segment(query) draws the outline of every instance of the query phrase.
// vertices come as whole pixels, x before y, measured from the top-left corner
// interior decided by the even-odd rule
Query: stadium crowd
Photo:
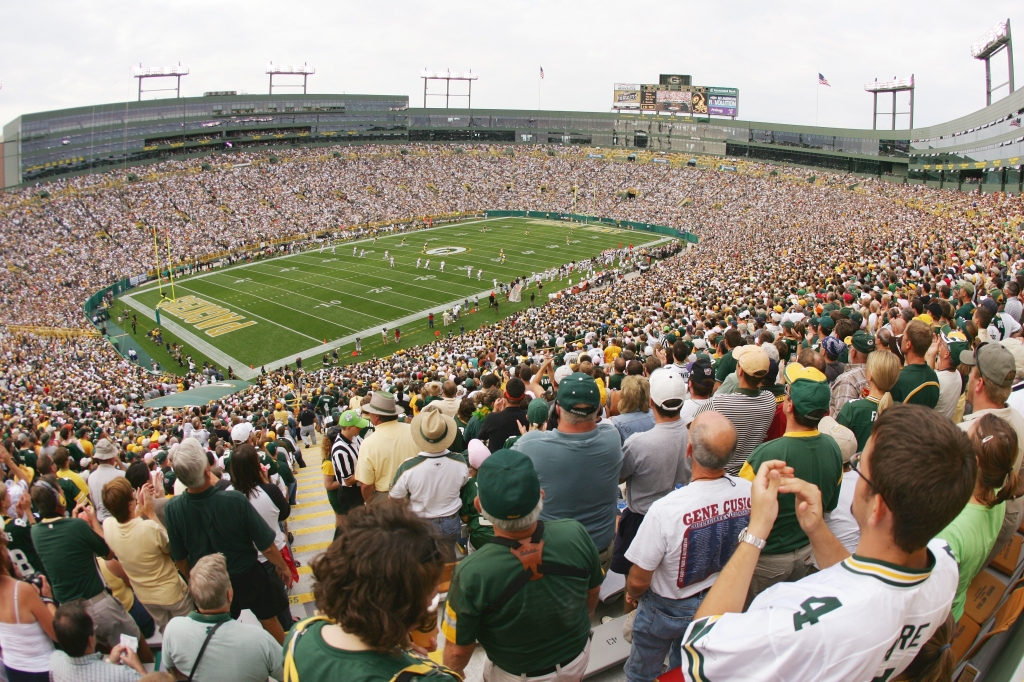
[[[200,255],[327,226],[487,208],[571,210],[690,229],[702,241],[634,275],[546,301],[496,323],[353,365],[273,371],[242,392],[194,410],[146,408],[143,400],[178,388],[178,380],[144,372],[90,336],[59,340],[9,332],[1,338],[6,562],[0,640],[9,679],[72,679],[86,667],[117,665],[94,674],[136,680],[151,655],[144,638],[160,628],[166,665],[187,676],[203,661],[239,660],[217,676],[233,679],[329,678],[388,680],[406,668],[427,679],[451,679],[464,671],[478,644],[485,650],[484,680],[578,680],[589,664],[591,617],[606,570],[625,576],[629,680],[653,680],[667,663],[692,679],[949,679],[953,624],[962,618],[970,581],[1009,543],[1024,507],[1024,424],[1013,389],[1024,381],[1022,201],[1017,196],[965,194],[849,177],[756,166],[734,173],[591,160],[580,150],[533,155],[481,147],[462,154],[424,146],[408,154],[368,146],[336,158],[305,151],[283,154],[284,162],[199,174],[196,162],[163,164],[155,181],[111,185],[103,175],[56,182],[41,202],[27,191],[2,199],[8,267],[0,276],[8,322],[81,326],[80,301],[114,278],[146,270],[147,224],[171,230]],[[303,440],[322,446],[324,485],[338,522],[334,543],[312,563],[319,618],[293,624],[285,596],[297,573],[286,529]],[[437,646],[440,620],[444,668],[423,654]],[[263,628],[231,620],[250,609]],[[104,581],[89,566],[98,556]]]

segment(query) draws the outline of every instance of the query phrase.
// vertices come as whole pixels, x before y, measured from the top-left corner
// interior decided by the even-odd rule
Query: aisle
[[[298,569],[300,580],[290,591],[289,598],[293,615],[302,619],[311,615],[315,607],[313,592],[313,579],[310,562],[330,545],[334,532],[334,514],[327,499],[321,472],[320,438],[318,433],[317,446],[303,449],[303,457],[307,465],[296,474],[297,486],[297,501],[288,520],[288,528],[294,534],[293,555],[301,564]]]

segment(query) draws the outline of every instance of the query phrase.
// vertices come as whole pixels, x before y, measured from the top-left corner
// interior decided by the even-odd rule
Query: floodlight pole
[[[143,68],[141,64],[137,67],[133,68],[133,75],[138,81],[138,101],[141,101],[141,97],[144,92],[176,91],[176,98],[181,98],[180,91],[181,77],[189,74],[189,67],[183,66],[179,63],[178,65],[169,67],[153,67]],[[159,88],[147,90],[143,90],[143,81],[148,78],[167,78],[172,77],[176,78],[176,86],[169,88]]]
[[[269,87],[268,94],[273,94],[274,85],[274,76],[288,75],[291,76],[303,76],[303,83],[301,86],[297,84],[279,84],[275,87],[282,88],[297,88],[301,87],[304,95],[307,94],[307,90],[308,76],[315,74],[315,68],[305,63],[301,66],[289,66],[275,65],[271,62],[266,68],[266,72],[269,76]]]
[[[441,72],[432,72],[424,69],[420,76],[424,83],[423,100],[423,105],[425,109],[428,95],[437,97],[444,96],[446,102],[445,109],[449,108],[450,104],[450,97],[467,97],[467,109],[472,109],[471,97],[472,89],[472,82],[479,77],[471,71],[463,73],[447,71]],[[468,85],[468,90],[467,94],[458,94],[452,95],[450,91],[450,85],[452,81],[465,81]],[[428,83],[433,80],[441,80],[445,81],[446,89],[445,93],[428,93]]]
[[[914,100],[915,80],[913,75],[908,79],[894,79],[884,82],[875,81],[864,85],[864,90],[873,94],[873,106],[872,129],[877,131],[878,103],[878,93],[892,93],[893,100],[891,113],[891,129],[896,131],[896,114],[909,114],[909,129],[913,129]],[[909,92],[909,112],[897,112],[897,92]]]
[[[978,60],[984,61],[985,67],[986,97],[986,106],[992,105],[992,92],[1008,84],[1010,94],[1015,91],[1014,76],[1014,67],[1012,49],[1012,35],[1009,17],[1005,22],[1001,22],[987,32],[985,36],[971,47],[972,56]],[[992,86],[990,59],[1004,49],[1008,62],[1008,81]]]

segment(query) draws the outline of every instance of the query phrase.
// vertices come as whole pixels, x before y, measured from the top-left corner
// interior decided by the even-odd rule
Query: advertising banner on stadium
[[[708,108],[706,88],[694,86],[691,91],[691,109],[693,114],[708,114]]]
[[[707,87],[708,107],[708,113],[712,115],[736,117],[738,114],[738,89],[733,88]]]
[[[614,87],[614,91],[613,108],[620,109],[640,109],[640,94],[641,86],[637,84],[625,84],[617,83]]]

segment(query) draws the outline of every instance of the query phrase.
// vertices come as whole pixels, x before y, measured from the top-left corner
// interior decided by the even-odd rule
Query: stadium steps
[[[292,587],[289,596],[293,615],[303,619],[312,615],[315,607],[312,590],[313,578],[309,563],[330,545],[334,532],[334,513],[328,501],[322,482],[320,444],[320,434],[318,434],[318,445],[301,449],[307,466],[296,473],[297,489],[296,504],[288,521],[288,530],[294,534],[293,555],[302,564],[299,568],[299,582]]]

